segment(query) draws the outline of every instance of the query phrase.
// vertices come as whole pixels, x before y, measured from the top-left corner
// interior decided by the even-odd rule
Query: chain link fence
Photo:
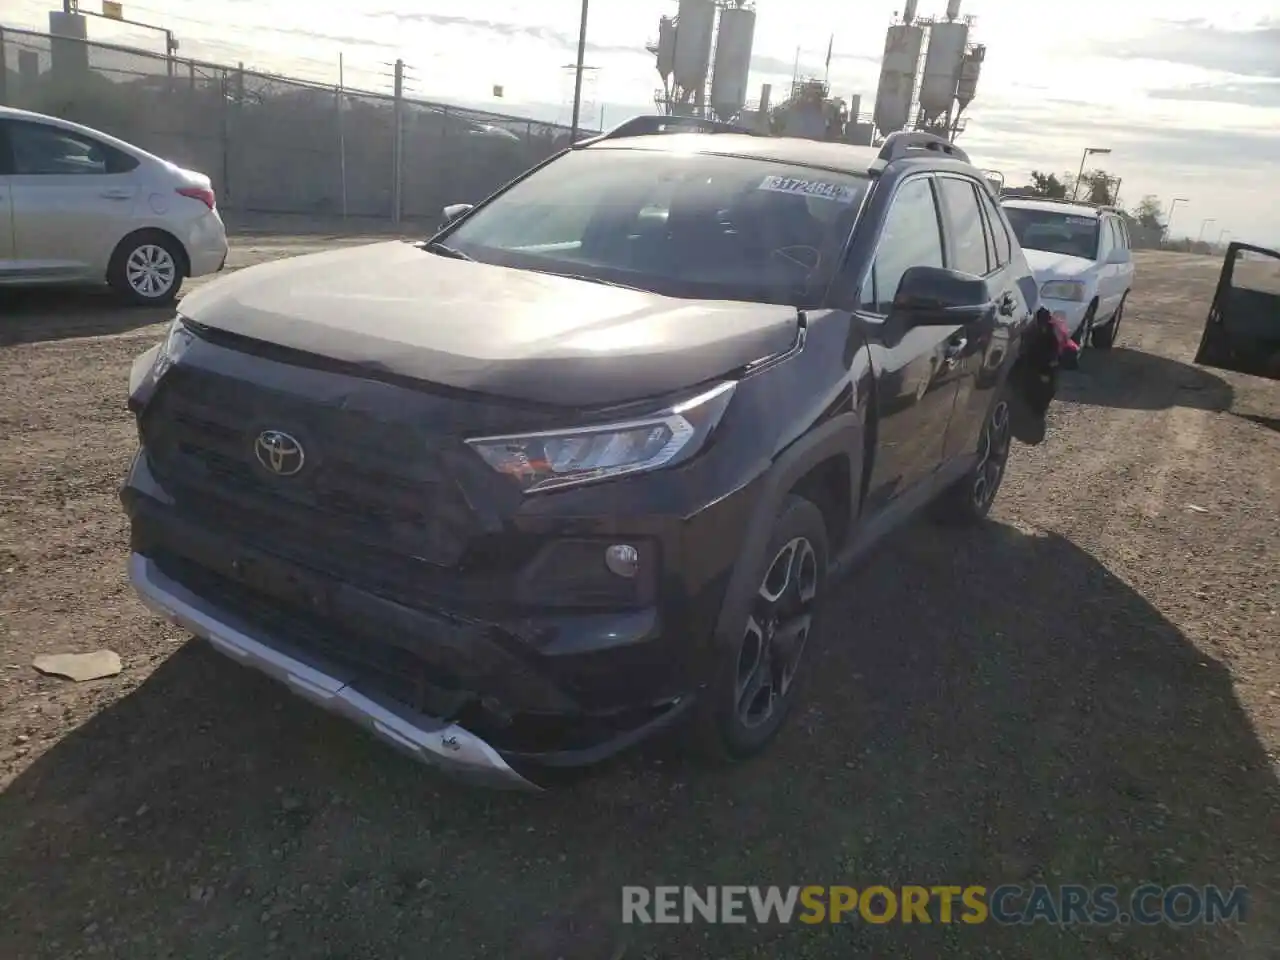
[[[446,203],[475,202],[571,143],[568,127],[449,105],[322,85],[218,64],[162,56],[131,48],[0,27],[0,104],[40,112],[92,126],[178,164],[211,176],[222,208],[246,214],[301,214],[319,217],[436,220]],[[400,140],[399,163],[396,156],[397,126]]]

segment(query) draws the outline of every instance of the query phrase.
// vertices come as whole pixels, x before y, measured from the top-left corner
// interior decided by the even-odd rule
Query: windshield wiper
[[[650,292],[641,287],[591,276],[557,272],[555,271],[544,271],[552,275],[574,280],[609,286],[617,288],[645,292]]]
[[[473,258],[463,252],[438,241],[429,241],[425,243],[423,248],[439,255],[455,259],[474,262]]]

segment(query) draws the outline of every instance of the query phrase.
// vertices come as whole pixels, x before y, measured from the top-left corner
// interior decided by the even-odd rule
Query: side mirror
[[[1119,247],[1111,249],[1106,261],[1108,265],[1122,265],[1130,262],[1131,256],[1129,251]]]
[[[465,214],[474,208],[474,204],[462,203],[449,205],[444,207],[442,212],[443,216],[443,223],[447,225]]]
[[[934,266],[915,266],[907,269],[903,275],[894,298],[892,313],[903,318],[908,328],[919,326],[942,326],[963,324],[977,318],[992,307],[986,282],[982,279],[965,273]]]

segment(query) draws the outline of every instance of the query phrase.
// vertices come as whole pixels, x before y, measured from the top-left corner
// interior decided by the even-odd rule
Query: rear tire
[[[944,492],[932,506],[931,512],[935,521],[944,525],[960,526],[976,524],[984,520],[990,512],[1004,475],[1012,443],[1010,388],[1007,382],[1000,390],[984,424],[977,451],[978,460],[964,476]]]
[[[1099,349],[1106,350],[1111,348],[1115,342],[1125,306],[1127,295],[1122,300],[1111,320],[1106,324],[1093,330],[1090,339],[1091,346]]]
[[[705,759],[721,763],[743,760],[762,751],[777,734],[795,702],[805,648],[826,583],[829,541],[822,513],[812,502],[790,494],[782,503],[766,547],[764,567],[758,574],[751,604],[731,643],[718,653],[710,683],[702,693],[693,718],[695,747]]]
[[[117,293],[131,303],[143,306],[166,306],[175,300],[187,271],[185,253],[175,239],[160,231],[146,230],[129,235],[119,244],[113,254],[107,272],[107,282]]]

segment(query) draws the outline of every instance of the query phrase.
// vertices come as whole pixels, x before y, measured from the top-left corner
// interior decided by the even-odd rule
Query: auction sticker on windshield
[[[1096,222],[1092,217],[1067,216],[1066,221],[1069,225],[1088,226]]]
[[[765,177],[758,189],[766,191],[793,194],[830,200],[839,203],[852,204],[859,193],[850,187],[838,184],[771,175]]]

